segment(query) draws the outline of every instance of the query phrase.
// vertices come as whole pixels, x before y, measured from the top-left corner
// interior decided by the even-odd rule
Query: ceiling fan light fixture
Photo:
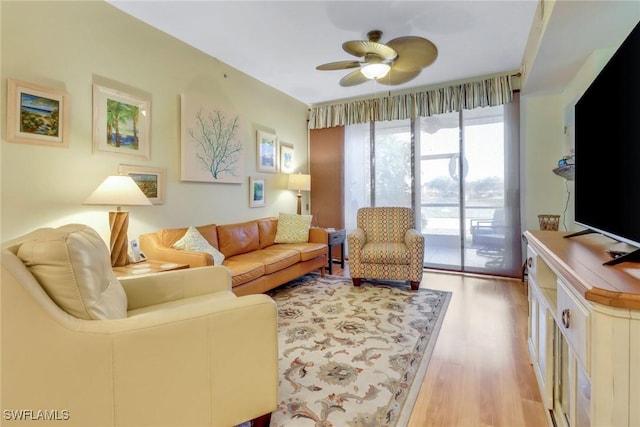
[[[364,76],[369,79],[378,79],[386,76],[390,69],[390,65],[385,63],[371,63],[362,67],[361,71]]]

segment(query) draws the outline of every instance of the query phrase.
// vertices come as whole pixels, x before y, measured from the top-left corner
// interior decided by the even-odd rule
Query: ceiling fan
[[[410,36],[398,37],[384,44],[379,42],[383,31],[373,30],[367,34],[369,40],[358,40],[346,41],[342,46],[346,52],[363,60],[340,61],[328,63],[317,66],[316,70],[338,70],[356,68],[360,68],[348,74],[340,80],[340,85],[344,87],[357,85],[373,79],[387,85],[395,85],[407,82],[418,76],[422,69],[430,65],[436,60],[438,52],[436,46],[430,41],[424,38],[416,36]]]

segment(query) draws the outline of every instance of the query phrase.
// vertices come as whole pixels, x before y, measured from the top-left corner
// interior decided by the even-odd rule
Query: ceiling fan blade
[[[397,71],[393,65],[388,74],[384,77],[377,79],[379,83],[387,85],[396,85],[404,83],[409,81],[417,77],[421,72],[421,70],[409,71]]]
[[[320,65],[315,68],[318,70],[340,70],[345,69],[356,68],[361,66],[361,62],[357,61],[336,61],[338,62],[333,62]]]
[[[362,74],[360,70],[355,71],[348,74],[339,81],[340,86],[347,87],[353,86],[367,82],[370,80]]]
[[[358,57],[362,57],[372,53],[377,55],[384,61],[394,59],[397,55],[396,51],[392,48],[386,45],[379,43],[370,41],[358,40],[343,42],[342,48],[348,53]]]
[[[421,37],[411,36],[407,36],[394,39],[386,44],[396,51],[398,55],[393,64],[393,69],[400,72],[406,72],[420,70],[430,65],[436,60],[438,53],[437,47],[430,41]]]

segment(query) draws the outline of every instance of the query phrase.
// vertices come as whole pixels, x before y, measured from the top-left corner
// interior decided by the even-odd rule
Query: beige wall
[[[2,18],[2,112],[1,183],[2,194],[1,239],[4,241],[41,226],[56,226],[70,222],[85,223],[95,228],[107,241],[109,236],[107,214],[110,207],[83,206],[83,201],[108,175],[116,172],[119,164],[167,168],[166,204],[149,207],[131,207],[129,239],[162,227],[234,222],[268,216],[277,216],[279,212],[295,212],[296,200],[294,192],[286,189],[286,176],[256,172],[255,131],[259,129],[276,133],[280,139],[295,146],[296,171],[307,172],[307,106],[127,15],[104,2],[19,2],[1,1]],[[180,182],[180,93],[196,94],[239,114],[244,124],[246,178],[242,184]],[[92,82],[108,82],[149,94],[152,103],[151,160],[139,160],[92,152]],[[5,116],[7,77],[67,91],[70,96],[70,143],[68,148],[56,148],[7,142]],[[266,208],[248,208],[248,176],[264,178],[266,182]]]

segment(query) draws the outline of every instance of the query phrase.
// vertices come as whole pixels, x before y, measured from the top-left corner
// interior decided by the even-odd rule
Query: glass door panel
[[[375,170],[373,186],[375,189],[372,206],[393,206],[412,207],[412,187],[413,182],[411,136],[410,120],[375,122],[375,142],[372,148],[374,152],[374,166]]]
[[[459,171],[460,149],[460,135],[458,113],[450,113],[421,119],[420,128],[420,208],[422,232],[425,236],[425,267],[460,270],[463,264],[461,240],[461,205]]]
[[[465,228],[464,232],[465,254],[465,270],[475,272],[496,272],[504,268],[505,246],[506,241],[504,171],[505,170],[503,108],[499,106],[464,111],[463,117],[464,135],[464,156],[466,167],[464,179],[465,211]]]

